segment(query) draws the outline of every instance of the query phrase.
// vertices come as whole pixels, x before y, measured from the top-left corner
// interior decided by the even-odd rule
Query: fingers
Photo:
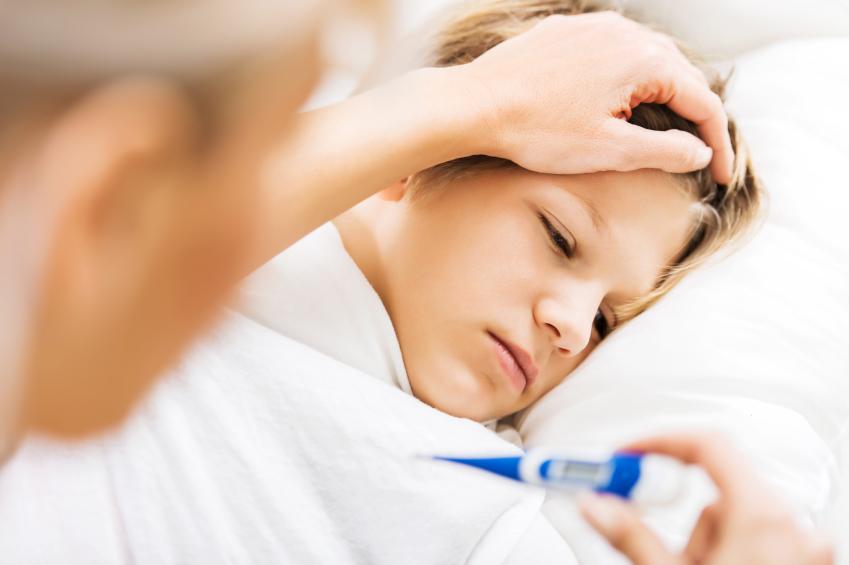
[[[590,525],[606,538],[610,544],[624,554],[636,565],[668,565],[681,563],[680,559],[668,552],[656,535],[643,524],[634,510],[614,497],[590,495],[581,499],[579,503],[581,513]]]
[[[631,443],[624,449],[668,455],[689,464],[699,465],[706,471],[724,496],[734,503],[753,498],[753,495],[760,492],[760,485],[744,456],[728,441],[717,435],[711,434],[681,434],[656,437]]]
[[[727,441],[716,435],[692,434],[663,436],[631,443],[626,449],[636,451],[657,453],[675,457],[687,463],[701,465],[713,479],[720,491],[720,500],[703,511],[691,535],[688,545],[680,559],[687,563],[700,563],[709,560],[719,560],[718,555],[734,556],[752,563],[787,563],[813,565],[833,565],[834,559],[833,547],[828,541],[801,529],[796,521],[776,500],[777,496],[761,485],[741,454]],[[614,536],[605,536],[613,542]]]
[[[734,155],[728,128],[728,121],[721,99],[710,88],[708,81],[703,72],[687,59],[673,39],[666,35],[640,26],[648,34],[646,43],[651,42],[655,47],[656,51],[646,48],[645,52],[653,55],[645,60],[649,72],[644,76],[651,84],[654,91],[650,95],[653,102],[665,104],[678,114],[696,124],[701,137],[713,151],[713,158],[710,165],[713,177],[719,184],[727,184],[731,180]],[[662,93],[667,99],[658,98]],[[664,76],[658,76],[658,72],[662,72]]]
[[[715,544],[717,533],[717,524],[720,518],[720,512],[717,503],[704,508],[691,535],[690,539],[684,553],[690,560],[696,563],[702,563],[709,550]]]
[[[671,76],[666,80],[672,82],[671,97],[666,101],[658,100],[658,102],[667,104],[674,112],[696,124],[701,137],[713,150],[713,159],[711,163],[711,172],[717,183],[724,184],[730,183],[734,156],[728,126],[728,119],[721,100],[705,83],[688,76],[679,74],[675,79]]]
[[[654,168],[673,173],[684,173],[703,168],[711,162],[712,150],[695,136],[679,130],[657,131],[645,129],[620,119],[610,121],[608,125],[609,138],[616,150],[621,156],[616,170],[626,171],[644,168]]]
[[[477,84],[488,85],[483,109],[472,110],[482,116],[484,135],[472,135],[471,146],[483,146],[485,154],[506,158],[534,171],[555,174],[583,173],[604,170],[628,171],[647,167],[682,173],[710,167],[716,182],[729,183],[732,172],[733,152],[723,105],[700,70],[690,63],[673,40],[610,11],[572,16],[552,16],[539,22],[528,31],[502,43],[465,66],[463,72]],[[680,132],[652,133],[610,122],[623,122],[635,105],[648,102],[666,105],[673,111],[695,124],[700,139]],[[539,64],[527,65],[526,61],[544,61]],[[504,76],[514,77],[514,81],[503,81]]]

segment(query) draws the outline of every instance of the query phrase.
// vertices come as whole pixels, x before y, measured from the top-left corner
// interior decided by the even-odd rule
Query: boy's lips
[[[531,356],[522,348],[502,338],[491,332],[487,332],[496,343],[495,352],[501,366],[510,378],[515,387],[521,392],[534,381],[539,371]]]

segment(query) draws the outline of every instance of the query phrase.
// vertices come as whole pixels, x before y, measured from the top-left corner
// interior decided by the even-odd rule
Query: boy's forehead
[[[585,201],[602,220],[609,222],[614,218],[621,220],[636,219],[655,214],[658,222],[668,221],[682,215],[688,223],[691,219],[690,208],[694,199],[682,181],[671,174],[651,168],[627,172],[609,171],[567,176],[561,181],[569,192]]]
[[[5,80],[17,79],[51,83],[99,79],[115,74],[130,71],[152,72],[191,77],[213,73],[234,60],[269,49],[294,51],[315,28],[330,0],[300,0],[293,2],[274,0],[160,0],[156,1],[116,0],[0,0],[0,66]]]
[[[605,229],[595,229],[600,248],[613,258],[616,266],[631,282],[631,295],[640,296],[652,290],[662,269],[672,261],[685,246],[694,221],[692,210],[693,198],[680,185],[681,181],[671,174],[655,170],[640,170],[629,172],[607,172],[566,176],[555,180],[560,186],[560,194],[569,198],[571,205],[583,209],[588,218],[587,225],[605,226]]]

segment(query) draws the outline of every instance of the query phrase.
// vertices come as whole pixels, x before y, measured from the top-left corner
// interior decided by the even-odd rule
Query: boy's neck
[[[375,218],[366,209],[379,204],[370,198],[335,218],[333,222],[347,252],[386,306],[385,295],[385,284],[382,267],[380,249],[375,230]]]

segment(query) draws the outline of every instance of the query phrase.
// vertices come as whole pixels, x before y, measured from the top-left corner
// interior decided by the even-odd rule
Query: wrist
[[[411,73],[413,80],[417,81],[418,89],[422,97],[421,105],[429,110],[420,115],[426,122],[423,126],[432,136],[433,147],[438,147],[438,163],[473,155],[484,154],[493,154],[494,143],[492,137],[491,118],[484,110],[485,93],[481,92],[480,86],[466,71],[466,65],[461,66],[420,69]]]

